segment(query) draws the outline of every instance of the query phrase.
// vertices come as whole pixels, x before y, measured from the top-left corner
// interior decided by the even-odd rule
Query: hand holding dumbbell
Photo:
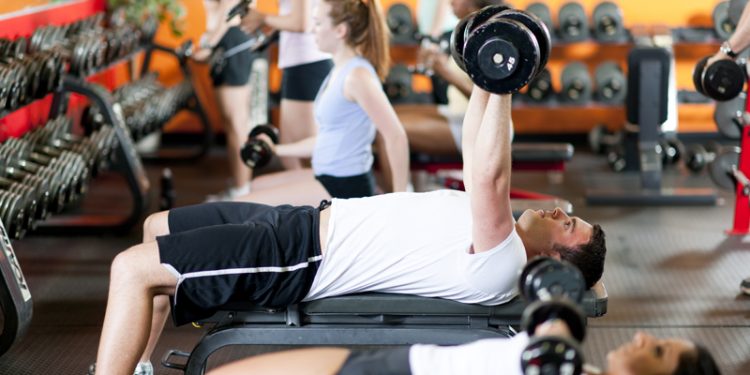
[[[474,83],[484,90],[498,94],[509,94],[517,91],[531,81],[545,66],[550,53],[551,44],[549,31],[544,23],[532,14],[500,5],[486,7],[471,14],[459,22],[451,37],[451,53],[458,66],[468,73]]]
[[[575,266],[546,257],[539,257],[529,262],[524,268],[519,279],[519,289],[524,298],[531,303],[523,312],[521,327],[531,338],[521,356],[521,366],[525,374],[553,373],[558,374],[581,374],[583,370],[583,356],[578,344],[585,338],[586,317],[577,304],[582,301],[585,288],[585,282],[583,276]]]
[[[275,153],[275,146],[278,142],[278,135],[276,130],[273,126],[267,125],[258,125],[249,133],[247,142],[240,151],[241,157],[246,166],[252,169],[260,168],[268,164]]]

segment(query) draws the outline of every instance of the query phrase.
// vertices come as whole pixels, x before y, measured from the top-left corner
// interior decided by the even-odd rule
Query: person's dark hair
[[[586,283],[586,288],[591,288],[601,277],[603,273],[606,250],[605,235],[600,225],[593,225],[593,231],[590,241],[575,248],[556,245],[554,249],[560,254],[560,258],[577,266],[583,275]]]
[[[695,350],[684,352],[678,357],[678,366],[672,375],[720,375],[721,373],[711,353],[706,348],[699,344],[695,344]]]
[[[390,35],[379,0],[345,0],[341,1],[331,0],[326,0],[331,6],[330,16],[335,26],[344,23],[348,26],[347,44],[357,49],[362,55],[367,60],[372,64],[381,81],[385,79],[390,67]]]

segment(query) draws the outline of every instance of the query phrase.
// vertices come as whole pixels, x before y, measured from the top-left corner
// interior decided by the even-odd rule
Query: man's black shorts
[[[409,361],[409,353],[410,347],[400,347],[387,349],[356,351],[352,351],[337,374],[338,375],[410,375],[411,371]]]
[[[171,210],[168,216],[170,235],[157,237],[161,263],[171,271],[178,279],[175,295],[171,298],[173,319],[177,326],[209,317],[223,305],[232,302],[251,302],[259,306],[271,308],[283,307],[300,302],[309,291],[321,260],[319,232],[319,209],[308,206],[297,207],[286,205],[275,207],[251,203],[221,202],[184,207]]]

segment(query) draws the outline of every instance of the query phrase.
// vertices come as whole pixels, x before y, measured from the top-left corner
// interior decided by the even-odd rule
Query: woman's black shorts
[[[356,351],[352,351],[337,374],[344,375],[410,375],[411,371],[409,361],[409,355],[410,347],[400,347],[387,349]]]
[[[316,179],[323,185],[331,197],[344,199],[349,198],[356,198],[367,197],[375,195],[375,182],[372,173],[369,172],[364,174],[345,177],[338,177],[327,175],[316,175]]]
[[[161,263],[178,278],[175,294],[171,299],[173,320],[177,326],[209,317],[226,303],[251,301],[259,306],[271,308],[285,307],[301,301],[309,291],[321,260],[319,232],[319,209],[308,206],[297,207],[286,205],[275,207],[251,203],[229,202],[218,202],[185,207],[170,210],[168,217],[170,235],[157,237]]]
[[[323,82],[334,65],[330,59],[320,61],[288,67],[283,69],[282,73],[281,94],[282,99],[286,99],[302,101],[314,101]]]
[[[211,75],[214,87],[223,86],[242,86],[248,83],[250,75],[253,60],[253,56],[249,49],[246,49],[226,58],[224,67],[218,75]],[[228,29],[220,41],[217,43],[216,48],[221,47],[224,51],[228,51],[234,47],[246,42],[249,40],[249,36],[238,27],[234,26]]]

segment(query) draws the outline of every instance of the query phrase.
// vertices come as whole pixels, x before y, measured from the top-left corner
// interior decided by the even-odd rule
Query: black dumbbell
[[[615,172],[622,172],[628,167],[627,162],[625,155],[624,148],[621,143],[618,143],[610,148],[610,149],[607,153],[607,161],[611,169]]]
[[[693,72],[693,81],[697,91],[709,97],[718,101],[725,101],[730,100],[738,96],[744,87],[745,78],[745,74],[742,68],[734,60],[723,59],[715,61],[711,64],[707,65],[710,55],[700,60],[697,64]]]
[[[621,9],[615,2],[605,1],[598,4],[594,9],[592,16],[594,37],[601,42],[621,42],[626,39],[626,35],[623,23],[623,17]]]
[[[592,151],[597,154],[603,154],[615,145],[620,143],[622,139],[622,133],[620,132],[613,133],[604,125],[600,124],[591,129],[588,134],[588,139],[589,145]]]
[[[713,161],[722,147],[719,143],[714,141],[715,142],[708,142],[705,146],[700,144],[692,144],[687,148],[684,162],[687,168],[693,172],[699,173]]]
[[[714,109],[714,113],[713,117],[718,130],[724,137],[737,140],[741,138],[742,132],[745,122],[745,108],[747,96],[743,91],[738,96],[730,100],[726,101],[717,102]]]
[[[549,32],[543,22],[533,15],[522,11],[508,9],[504,6],[489,6],[471,14],[460,23],[454,31],[451,41],[451,52],[456,63],[466,71],[476,85],[487,91],[499,94],[509,94],[517,91],[527,84],[546,64],[551,46]]]
[[[591,100],[592,94],[592,81],[587,66],[579,62],[572,62],[564,67],[561,77],[561,97],[564,102],[578,104],[586,104]]]
[[[247,15],[249,6],[253,0],[240,0],[240,2],[228,11],[226,20],[227,22],[231,20],[237,16],[244,17]]]
[[[248,136],[248,140],[247,141],[240,151],[241,157],[246,166],[252,169],[261,168],[269,163],[273,155],[273,153],[269,145],[264,141],[256,137],[261,134],[267,135],[271,139],[274,144],[278,144],[278,134],[274,127],[269,125],[258,125],[252,129]]]
[[[552,76],[548,69],[545,68],[534,77],[528,85],[526,95],[531,101],[539,103],[544,102],[548,100],[555,95],[555,92],[552,83]]]
[[[709,164],[709,175],[716,185],[726,190],[735,190],[738,186],[742,189],[741,193],[746,196],[750,195],[750,182],[741,170],[738,170],[739,166],[739,159],[741,151],[740,147],[734,146],[726,146],[719,149],[715,154],[714,158]]]
[[[713,24],[714,30],[716,34],[719,39],[724,40],[728,39],[735,30],[736,24],[733,24],[729,16],[729,1],[720,1],[715,7],[712,14]]]
[[[665,138],[659,140],[659,147],[661,148],[662,164],[666,166],[667,165],[673,165],[680,161],[681,159],[685,157],[686,151],[684,144],[676,138]]]
[[[558,19],[559,29],[558,34],[561,39],[566,42],[577,42],[585,40],[589,38],[589,28],[587,19],[584,8],[580,3],[574,2],[568,2],[561,7],[558,14]]]
[[[585,315],[577,305],[582,301],[585,290],[585,281],[580,271],[573,265],[546,257],[540,257],[532,260],[525,266],[519,279],[519,291],[530,304],[523,311],[521,328],[533,337],[538,327],[549,321],[559,320],[565,323],[573,339],[554,336],[537,336],[531,339],[521,355],[521,366],[525,374],[581,374],[583,366],[583,354],[578,344],[585,338],[586,328]]]
[[[402,3],[395,3],[389,7],[386,14],[386,22],[391,33],[392,37],[392,42],[396,44],[412,43],[417,41],[413,38],[417,34],[417,29],[412,14],[411,9],[406,5]]]
[[[609,104],[623,104],[626,94],[626,78],[619,64],[615,62],[606,62],[597,66],[594,74],[596,87],[595,96],[597,100]]]

